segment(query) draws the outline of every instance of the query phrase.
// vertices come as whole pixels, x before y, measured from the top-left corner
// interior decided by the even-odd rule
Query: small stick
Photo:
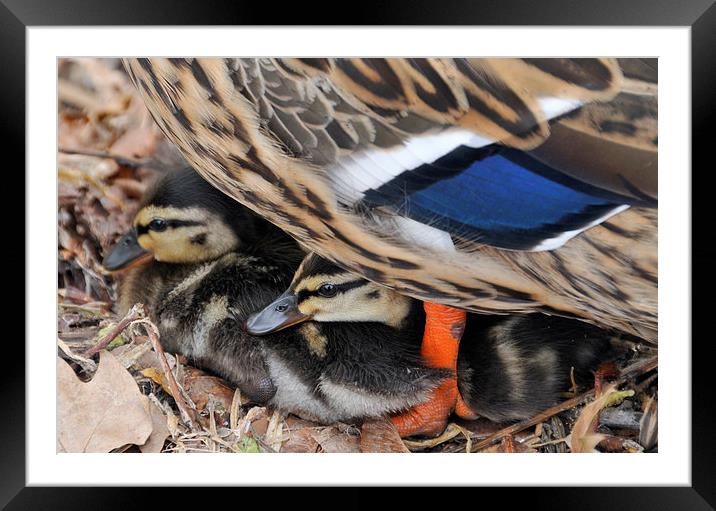
[[[238,387],[235,390],[232,400],[230,414],[230,428],[232,431],[238,429],[238,424],[240,411],[241,401],[241,393]]]
[[[460,434],[463,430],[453,423],[450,423],[442,434],[435,438],[431,438],[423,440],[402,440],[404,445],[411,450],[431,448],[448,441]]]
[[[496,441],[500,440],[508,435],[512,435],[536,424],[543,422],[551,417],[580,404],[593,396],[596,390],[592,389],[575,397],[545,410],[530,419],[509,426],[495,433],[489,437],[479,442],[475,446],[475,450],[479,451],[489,446]],[[625,369],[616,381],[617,385],[641,374],[645,373],[657,367],[659,359],[655,356],[635,363]]]
[[[136,323],[141,323],[145,328],[153,348],[157,354],[161,364],[167,382],[181,415],[183,421],[191,430],[195,430],[195,425],[198,421],[195,410],[190,407],[184,397],[166,358],[166,355],[160,343],[158,329],[151,321],[145,318],[136,321]]]
[[[466,441],[465,452],[467,453],[471,453],[472,451],[472,440],[470,432],[457,424],[455,424],[455,425],[463,435],[465,437]]]
[[[536,448],[563,443],[567,441],[567,438],[561,438],[553,440],[544,442],[530,445],[531,448],[538,449]]]
[[[570,378],[571,386],[570,390],[574,397],[578,394],[578,388],[575,381],[574,374],[574,366],[570,366]]]
[[[82,355],[84,358],[89,358],[104,348],[129,326],[133,322],[145,318],[146,314],[143,304],[139,303],[133,306],[122,320],[108,333],[94,345],[87,349]]]
[[[152,167],[152,162],[148,160],[142,160],[131,158],[102,151],[78,150],[64,148],[60,147],[57,152],[70,155],[76,155],[92,157],[103,159],[109,159],[114,161],[123,166],[131,168],[136,168],[144,166],[147,167]]]

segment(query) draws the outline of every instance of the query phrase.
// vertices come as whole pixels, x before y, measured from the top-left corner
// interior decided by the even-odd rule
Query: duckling
[[[316,256],[309,256],[302,263],[287,291],[262,311],[250,316],[246,324],[248,333],[264,336],[262,346],[270,376],[277,389],[268,405],[321,423],[350,422],[397,413],[427,400],[430,394],[449,374],[447,370],[429,367],[420,355],[424,319],[419,302],[364,280]]]
[[[432,368],[421,357],[420,346],[426,318],[422,303],[346,271],[311,253],[302,263],[287,291],[267,307],[249,317],[247,327],[248,333],[265,336],[268,369],[278,388],[272,402],[282,405],[295,398],[296,385],[281,376],[288,373],[302,382],[306,393],[311,393],[332,409],[334,415],[324,412],[323,417],[342,419],[394,413],[426,401],[430,394],[449,374],[449,370]],[[537,314],[490,316],[469,314],[457,362],[458,392],[471,411],[494,421],[509,421],[527,418],[558,401],[560,391],[566,389],[571,367],[577,378],[583,378],[602,361],[614,355],[610,333],[579,321]],[[304,343],[292,344],[285,331],[295,325]]]
[[[244,316],[268,303],[290,283],[292,276],[304,255],[292,238],[212,186],[188,167],[166,174],[147,192],[134,219],[134,225],[105,256],[104,266],[110,270],[128,269],[120,284],[118,312],[123,313],[135,302],[144,302],[150,316],[159,328],[164,349],[187,356],[197,366],[217,374],[237,385],[251,399],[262,403],[275,391],[255,340],[234,319],[235,313]],[[140,262],[148,260],[147,264],[136,266]]]
[[[460,346],[457,364],[457,383],[460,396],[473,412],[495,422],[506,422],[526,419],[545,409],[558,403],[560,394],[568,388],[571,369],[576,382],[588,382],[594,379],[592,373],[602,362],[615,358],[619,351],[612,341],[615,334],[584,322],[536,313],[507,316],[468,315],[464,339]]]

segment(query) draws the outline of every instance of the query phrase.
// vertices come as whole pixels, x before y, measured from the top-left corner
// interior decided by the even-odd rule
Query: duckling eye
[[[153,218],[148,225],[148,229],[159,232],[166,230],[167,226],[167,221],[161,218]]]
[[[337,287],[333,284],[322,284],[318,289],[318,294],[324,297],[332,297],[336,295],[337,291]]]

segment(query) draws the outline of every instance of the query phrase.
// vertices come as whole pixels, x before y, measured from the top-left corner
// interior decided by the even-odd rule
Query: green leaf
[[[253,438],[247,437],[243,437],[238,445],[239,451],[243,453],[260,453],[260,448],[257,442]]]

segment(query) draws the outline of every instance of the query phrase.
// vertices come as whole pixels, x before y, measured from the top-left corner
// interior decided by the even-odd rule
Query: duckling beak
[[[263,335],[278,331],[296,324],[310,319],[310,316],[302,313],[298,308],[298,304],[296,296],[287,291],[269,305],[262,310],[251,315],[247,320],[246,327],[248,332],[253,335]]]
[[[129,232],[122,236],[105,257],[102,264],[107,270],[112,271],[119,270],[125,268],[142,257],[152,255],[138,244],[136,229],[132,228]]]

